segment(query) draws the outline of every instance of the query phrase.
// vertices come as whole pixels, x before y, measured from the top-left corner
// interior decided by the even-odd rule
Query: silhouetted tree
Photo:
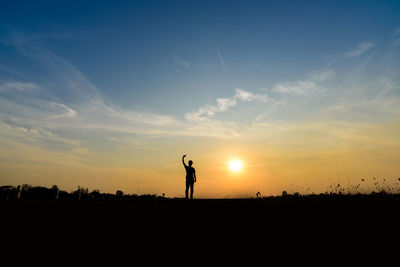
[[[90,198],[93,199],[100,199],[101,197],[100,191],[98,190],[93,190],[90,194]]]
[[[116,198],[118,199],[122,199],[124,195],[123,191],[119,190],[117,190],[115,196],[116,194]]]
[[[73,195],[79,200],[88,199],[89,193],[89,189],[87,188],[83,188],[85,187],[78,186],[78,189],[77,190],[73,192]]]
[[[16,188],[12,186],[1,186],[0,189],[0,199],[3,200],[10,200],[15,198],[15,194]]]

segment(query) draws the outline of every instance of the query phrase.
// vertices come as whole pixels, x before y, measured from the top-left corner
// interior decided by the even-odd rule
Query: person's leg
[[[193,181],[190,185],[190,198],[193,199],[193,191],[194,187],[194,183]]]
[[[186,182],[185,197],[187,200],[188,198],[188,196],[189,184],[187,180]]]

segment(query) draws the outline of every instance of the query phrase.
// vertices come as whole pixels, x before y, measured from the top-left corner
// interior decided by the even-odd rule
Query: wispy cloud
[[[360,43],[356,49],[352,50],[349,51],[344,53],[346,56],[352,57],[356,57],[361,55],[365,53],[369,50],[373,48],[375,45],[374,43],[370,42],[362,42],[364,43]]]
[[[349,109],[350,108],[342,105],[338,105],[340,106],[333,106],[326,108],[325,108],[320,111],[326,113],[329,112],[341,112]]]
[[[4,122],[0,122],[0,136],[4,139],[0,142],[6,145],[16,146],[19,142],[19,144],[42,146],[48,149],[63,150],[83,150],[90,151],[83,146],[80,141],[75,139],[63,137],[48,130],[44,128],[39,126],[33,127],[28,127],[13,125]]]
[[[235,95],[231,98],[216,98],[216,105],[205,105],[201,107],[195,112],[186,113],[185,118],[190,121],[200,121],[205,120],[209,117],[213,116],[219,112],[224,112],[237,105],[238,101],[247,102],[255,101],[262,102],[266,102],[270,101],[268,95],[255,94],[251,92],[237,88]]]
[[[7,82],[1,85],[0,86],[0,91],[11,91],[24,92],[28,92],[30,93],[38,89],[39,88],[35,83],[29,82],[24,82],[10,81],[12,82]]]
[[[270,101],[270,99],[268,95],[267,94],[261,95],[262,94],[257,94],[238,88],[237,90],[236,88],[236,93],[234,97],[236,99],[247,102],[254,101],[264,102],[265,103]]]
[[[285,94],[291,94],[298,95],[321,90],[320,89],[320,83],[325,81],[329,79],[334,76],[334,71],[331,69],[311,73],[306,79],[290,82],[282,82],[278,83],[273,86],[272,91]]]
[[[90,149],[81,144],[79,140],[62,137],[58,135],[40,127],[32,128],[28,128],[20,126],[14,126],[0,121],[0,144],[1,148],[0,153],[1,162],[12,162],[23,165],[32,164],[36,167],[43,163],[46,168],[50,168],[53,166],[83,166],[84,159],[92,153]]]
[[[62,117],[71,118],[75,118],[77,114],[78,113],[74,110],[63,104],[55,102],[51,102],[51,105],[56,107],[60,107],[61,108],[63,113],[50,116],[50,118],[64,118]]]
[[[16,127],[20,127],[28,129],[34,129],[39,126],[50,133],[56,131],[62,135],[67,132],[71,135],[82,136],[82,129],[101,129],[108,132],[120,132],[144,134],[176,133],[180,132],[180,123],[171,116],[147,112],[127,110],[116,106],[107,98],[88,80],[86,76],[65,60],[31,41],[48,37],[48,35],[28,36],[18,34],[1,41],[6,44],[13,46],[21,54],[30,58],[40,61],[43,71],[49,71],[55,82],[50,85],[40,85],[34,81],[11,80],[0,83],[0,121],[12,123]],[[176,58],[182,66],[188,67],[190,63]]]
[[[174,55],[175,66],[178,71],[182,69],[182,68],[187,69],[190,67],[191,63],[189,61],[185,60],[180,57],[176,55]]]
[[[224,70],[228,69],[227,68],[224,60],[219,50],[217,54],[218,54],[218,56],[219,62]]]
[[[273,88],[272,90],[276,92],[282,93],[299,94],[304,94],[305,92],[316,91],[319,89],[315,82],[310,80],[305,80],[307,81],[286,82],[277,83]]]
[[[218,112],[224,112],[228,110],[231,107],[235,106],[238,102],[234,99],[228,98],[217,98],[216,101],[216,105],[205,105],[201,107],[195,112],[190,112],[185,114],[185,118],[190,121],[199,121],[204,120],[208,117],[213,116]]]

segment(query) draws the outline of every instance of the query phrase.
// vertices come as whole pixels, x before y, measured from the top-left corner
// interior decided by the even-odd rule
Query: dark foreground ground
[[[95,222],[97,226],[104,223],[117,224],[148,225],[152,224],[165,225],[177,223],[185,225],[208,224],[212,222],[230,225],[238,223],[257,225],[259,224],[280,226],[307,223],[336,224],[362,221],[366,224],[375,223],[386,223],[397,222],[400,209],[400,194],[343,195],[322,194],[320,195],[271,197],[248,199],[196,199],[192,200],[163,198],[159,197],[128,200],[22,200],[0,201],[0,206],[3,222],[8,222],[20,223],[29,222],[33,223],[38,222],[45,224],[50,222],[59,223],[76,223]]]
[[[285,254],[281,260],[295,256],[286,252],[305,251],[303,255],[306,261],[324,253],[329,257],[337,258],[345,252],[354,256],[355,250],[364,249],[363,259],[378,253],[378,249],[384,250],[386,257],[393,255],[390,249],[396,249],[400,230],[400,195],[376,194],[372,195],[322,195],[271,197],[255,199],[196,199],[192,200],[159,198],[122,200],[0,200],[2,238],[1,242],[14,252],[21,249],[45,251],[52,250],[73,255],[72,251],[77,250],[84,254],[95,248],[97,258],[101,254],[108,255],[111,250],[124,251],[133,257],[139,257],[142,252],[153,255],[146,259],[157,260],[162,252],[171,251],[181,257],[192,253],[195,258],[202,257],[208,259],[212,256],[221,257],[221,253],[231,252],[228,256],[230,260],[238,258],[245,249],[250,250],[255,257],[273,257],[275,253]],[[331,253],[339,253],[336,257]]]

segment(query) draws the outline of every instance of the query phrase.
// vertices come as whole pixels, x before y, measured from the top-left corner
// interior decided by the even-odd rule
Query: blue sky
[[[15,34],[36,38],[32,42],[66,60],[85,75],[93,84],[119,105],[128,108],[143,104],[156,111],[178,113],[192,106],[197,106],[199,101],[207,102],[217,97],[227,96],[236,88],[245,88],[252,90],[271,87],[277,82],[302,78],[308,71],[319,69],[329,63],[332,56],[351,49],[362,42],[381,42],[391,37],[390,33],[399,26],[399,6],[398,1],[253,1],[159,1],[116,1],[112,3],[99,1],[60,2],[46,1],[3,1],[1,21],[3,38]],[[1,49],[4,60],[16,60],[8,52],[10,48],[3,45]],[[173,103],[165,103],[164,99],[173,99],[177,97],[183,99],[182,106],[178,107]],[[21,59],[20,65],[27,64]]]
[[[395,121],[399,118],[400,88],[400,1],[16,1],[0,2],[0,106],[2,129],[0,135],[3,148],[19,147],[26,150],[26,155],[35,150],[58,153],[54,157],[89,166],[106,163],[106,154],[118,154],[121,147],[133,147],[131,153],[148,153],[149,159],[144,163],[138,160],[146,168],[150,166],[152,151],[165,148],[169,142],[179,139],[213,145],[216,140],[242,140],[282,145],[294,142],[298,125],[306,123],[336,123],[357,127]],[[8,154],[2,157],[9,161],[25,163],[31,160],[31,156],[15,155],[14,159]],[[122,161],[109,164],[126,167],[132,164],[139,170],[139,165]],[[288,129],[293,129],[289,135],[281,134]],[[334,135],[342,141],[343,135]],[[321,142],[322,147],[329,144]]]

